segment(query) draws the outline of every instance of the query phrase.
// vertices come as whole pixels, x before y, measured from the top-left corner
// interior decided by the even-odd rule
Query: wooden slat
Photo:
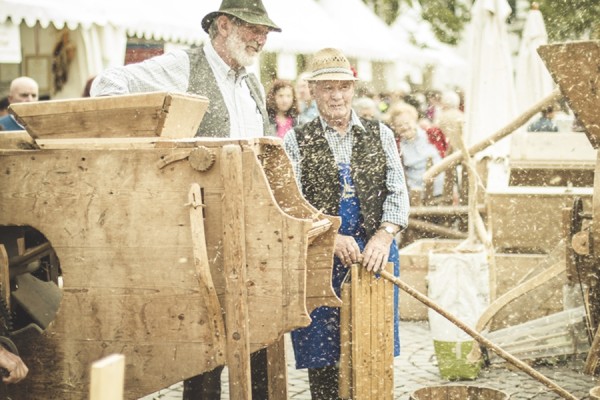
[[[282,336],[271,345],[267,347],[267,361],[268,383],[268,400],[288,399],[287,384],[287,366],[286,362],[284,337]]]
[[[93,363],[91,369],[90,400],[119,400],[123,399],[124,378],[125,370],[125,357],[121,354],[113,354]]]
[[[352,335],[351,331],[352,327],[351,294],[351,285],[348,281],[342,284],[341,294],[342,306],[340,310],[340,350],[339,373],[339,387],[338,394],[341,399],[348,399],[352,398]]]
[[[383,340],[384,346],[382,363],[384,366],[383,380],[384,384],[382,400],[392,400],[394,392],[394,370],[393,372],[394,360],[394,293],[395,289],[392,283],[381,279],[380,285],[384,286],[383,294],[385,311],[384,314],[384,336]],[[393,271],[393,263],[388,263],[386,267],[386,271]]]
[[[360,286],[359,271],[361,267],[355,264],[351,268],[351,289],[352,293],[351,300],[352,341],[352,390],[354,399],[359,400],[363,394],[362,391],[362,383],[360,375],[357,373],[360,363],[359,333],[361,329],[361,319],[360,310],[361,306],[360,299]]]
[[[370,350],[372,355],[371,360],[371,394],[373,398],[381,399],[383,395],[383,373],[384,371],[382,362],[383,352],[382,344],[383,328],[383,310],[384,304],[380,295],[380,279],[376,279],[373,276],[369,277],[370,282],[371,320],[371,346]]]
[[[226,300],[225,304],[226,316],[227,344],[227,362],[229,369],[229,375],[230,397],[238,399],[251,399],[251,381],[248,318],[248,305],[245,238],[244,211],[244,189],[241,150],[239,146],[227,145],[222,148],[222,174],[224,190],[223,205],[223,213],[227,218],[223,225],[223,244],[224,270],[226,285]]]
[[[0,243],[0,294],[3,298],[6,306],[10,309],[10,285],[9,262],[9,258],[4,245]]]

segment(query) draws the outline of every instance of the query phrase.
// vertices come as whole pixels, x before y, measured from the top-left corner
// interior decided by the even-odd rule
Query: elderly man
[[[23,76],[14,79],[10,85],[8,97],[9,104],[38,101],[39,89],[37,82],[29,77]],[[22,130],[26,129],[16,121],[13,116],[9,114],[0,118],[0,130],[13,131],[18,130]]]
[[[403,171],[393,133],[382,123],[359,118],[351,106],[357,80],[346,57],[339,50],[327,48],[316,53],[311,61],[309,81],[310,89],[319,111],[319,116],[306,124],[289,131],[284,138],[284,146],[293,164],[299,186],[307,200],[318,209],[327,214],[341,216],[342,224],[336,238],[334,266],[332,279],[334,288],[339,296],[342,282],[348,271],[346,267],[354,263],[360,263],[370,271],[377,272],[389,261],[394,263],[394,273],[399,275],[399,258],[394,236],[408,224],[408,198]],[[339,322],[339,308],[320,307],[311,313],[311,326],[291,332],[297,368],[308,368],[309,381],[312,397],[320,399],[337,399],[338,362],[340,353]],[[395,309],[395,355],[399,354],[397,301],[399,296],[396,290],[394,297]]]
[[[93,80],[91,96],[99,96],[140,92],[165,91],[203,95],[210,99],[209,107],[198,130],[197,136],[244,138],[262,136],[270,129],[265,104],[264,89],[255,75],[247,72],[246,68],[256,61],[267,40],[267,35],[272,31],[282,31],[269,17],[260,0],[223,0],[219,10],[208,14],[202,20],[202,28],[210,35],[210,42],[197,48],[186,50],[178,50],[155,57],[140,63],[108,69]]]
[[[210,42],[195,49],[179,50],[155,57],[140,63],[108,69],[93,80],[91,95],[96,96],[155,91],[167,91],[196,94],[208,97],[211,102],[195,136],[213,137],[248,138],[259,137],[269,132],[270,126],[265,103],[264,88],[255,75],[247,72],[246,68],[257,60],[270,31],[282,31],[269,17],[261,0],[223,0],[219,9],[204,16],[201,23],[202,27],[210,36]],[[183,400],[220,399],[221,387],[220,377],[223,367],[218,367],[212,371],[184,380]],[[267,398],[266,373],[266,352],[262,350],[252,354],[252,397],[256,399]]]

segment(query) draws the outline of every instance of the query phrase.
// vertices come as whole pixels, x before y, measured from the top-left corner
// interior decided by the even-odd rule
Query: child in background
[[[275,80],[272,85],[267,95],[266,102],[266,106],[270,121],[273,135],[278,137],[283,138],[286,132],[298,124],[298,115],[297,100],[294,88],[291,82],[283,80]]]

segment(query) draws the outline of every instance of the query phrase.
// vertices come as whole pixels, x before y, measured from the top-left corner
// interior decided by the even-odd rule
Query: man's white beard
[[[259,54],[257,53],[253,55],[249,54],[246,50],[247,43],[243,42],[238,33],[238,29],[236,26],[232,35],[230,35],[226,38],[225,45],[227,50],[233,59],[240,65],[245,67],[253,65]]]

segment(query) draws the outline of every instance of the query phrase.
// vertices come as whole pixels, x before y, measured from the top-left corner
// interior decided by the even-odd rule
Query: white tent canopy
[[[23,21],[32,28],[38,21],[43,29],[52,24],[59,29],[66,27],[73,30],[80,26],[86,30],[95,26],[121,29],[131,36],[190,45],[199,44],[207,40],[208,36],[202,29],[200,23],[203,16],[219,8],[221,0],[171,0],[167,3],[160,0],[0,0],[0,24],[10,18],[14,24]],[[347,16],[338,19],[340,12],[329,13],[332,6],[329,1],[301,0],[263,0],[271,18],[282,28],[283,32],[270,34],[265,50],[295,54],[310,54],[324,47],[339,47],[351,57],[367,60],[391,60],[398,50],[386,25],[358,0],[345,0],[341,10],[346,10]]]

